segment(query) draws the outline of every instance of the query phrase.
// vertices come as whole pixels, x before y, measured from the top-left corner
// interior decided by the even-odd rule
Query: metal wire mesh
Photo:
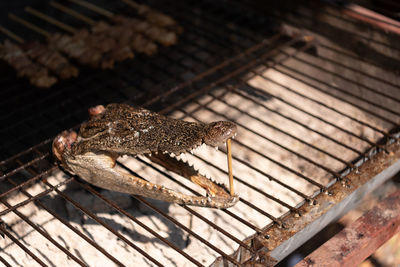
[[[335,194],[330,187],[338,181],[347,185],[345,174],[356,169],[376,151],[385,150],[388,143],[396,140],[400,121],[400,89],[398,77],[381,67],[380,62],[350,52],[321,37],[317,43],[306,35],[292,35],[272,31],[271,22],[248,11],[244,12],[236,2],[228,9],[221,3],[201,2],[173,3],[149,2],[171,14],[184,26],[185,32],[176,47],[166,49],[152,59],[139,57],[131,62],[124,62],[108,73],[88,71],[82,77],[45,92],[30,89],[28,85],[19,81],[1,80],[11,86],[2,93],[4,111],[17,103],[31,101],[2,116],[3,121],[8,123],[1,133],[8,141],[2,145],[3,159],[0,163],[1,205],[0,217],[7,223],[0,228],[5,235],[0,260],[7,265],[21,264],[16,249],[26,252],[28,259],[44,266],[59,263],[51,255],[65,255],[62,261],[79,265],[96,265],[108,262],[118,265],[130,265],[134,259],[143,264],[163,266],[179,261],[184,265],[208,266],[217,256],[234,265],[241,265],[245,259],[232,253],[239,247],[254,255],[257,249],[246,237],[264,235],[272,227],[288,228],[284,219],[290,214],[303,217],[299,210],[305,203],[312,203],[319,193]],[[241,198],[237,206],[227,210],[213,210],[155,202],[138,196],[123,196],[100,190],[62,172],[54,165],[50,150],[51,138],[60,131],[77,125],[84,120],[87,107],[107,102],[128,102],[179,118],[201,121],[219,119],[235,121],[239,127],[239,137],[234,143],[235,178]],[[141,158],[132,160],[122,159],[118,164],[122,168],[144,179],[155,179],[196,195],[202,192],[175,175]],[[225,177],[227,173],[218,160],[226,152],[222,150],[201,152],[189,158],[214,177]],[[372,42],[398,52],[390,43],[368,38]],[[87,262],[87,253],[96,255],[98,262]],[[93,224],[104,238],[97,237],[89,226]],[[16,89],[21,91],[14,96],[9,94]],[[41,241],[31,241],[32,234]]]

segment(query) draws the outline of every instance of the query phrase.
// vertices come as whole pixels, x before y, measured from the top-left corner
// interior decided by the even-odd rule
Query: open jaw
[[[125,152],[121,152],[119,147],[113,147],[107,150],[103,148],[99,150],[97,143],[89,151],[87,141],[88,135],[81,129],[78,135],[74,131],[69,132],[65,131],[56,137],[53,142],[53,152],[65,170],[80,177],[93,185],[103,188],[115,191],[143,196],[165,201],[183,204],[224,209],[232,206],[240,199],[233,191],[233,178],[231,164],[230,141],[236,133],[236,125],[229,122],[217,122],[203,125],[207,131],[201,136],[201,142],[197,142],[193,145],[184,147],[186,153],[202,144],[210,145],[215,147],[222,142],[227,142],[228,155],[228,171],[230,179],[230,191],[223,185],[218,184],[197,172],[193,167],[174,157],[184,152],[177,149],[167,150],[147,150],[142,148],[143,153],[132,153],[138,149],[136,148],[127,147]],[[199,196],[187,195],[173,190],[157,184],[152,183],[116,168],[115,169],[116,159],[125,154],[137,156],[141,155],[145,156],[155,163],[159,164],[168,170],[186,178],[205,189],[207,193],[206,196]],[[97,108],[96,110],[103,114],[104,109]],[[113,131],[106,130],[107,137]],[[94,136],[98,137],[100,133],[96,133]],[[95,113],[90,115],[96,117]],[[136,135],[133,131],[132,136]],[[82,132],[85,138],[82,138]],[[79,146],[83,146],[80,150]]]

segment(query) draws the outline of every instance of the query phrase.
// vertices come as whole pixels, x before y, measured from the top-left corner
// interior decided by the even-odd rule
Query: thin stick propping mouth
[[[226,140],[227,150],[227,157],[228,167],[229,183],[230,195],[233,196],[235,195],[234,192],[233,176],[232,163],[232,157],[231,142],[231,138],[230,138]]]

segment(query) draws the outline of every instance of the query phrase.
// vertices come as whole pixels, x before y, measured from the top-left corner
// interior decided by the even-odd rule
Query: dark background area
[[[181,83],[189,80],[200,73],[255,44],[277,31],[279,25],[268,17],[255,14],[249,9],[244,9],[238,3],[223,1],[186,1],[172,5],[170,1],[153,1],[150,5],[174,17],[185,30],[179,38],[177,45],[170,47],[159,46],[159,52],[152,57],[136,54],[134,59],[117,64],[113,70],[92,69],[78,64],[71,60],[81,70],[78,78],[60,82],[48,89],[34,87],[25,79],[17,78],[14,70],[3,62],[0,63],[0,125],[1,123],[0,137],[2,141],[0,149],[0,160],[8,157],[56,135],[63,130],[76,126],[87,118],[87,109],[95,105],[116,102],[126,102],[136,105],[143,105],[149,100],[157,98],[157,104],[147,107],[156,111],[168,104],[168,99],[176,101],[197,89],[192,85],[186,86],[168,98],[158,98]],[[2,25],[27,41],[38,40],[45,41],[44,37],[9,19],[7,15],[11,12],[49,32],[62,32],[62,30],[24,11],[24,8],[28,5],[75,28],[89,27],[82,22],[50,6],[48,1],[18,1],[2,3],[0,16]],[[114,12],[135,16],[135,9],[127,8],[121,1],[96,1],[96,4]],[[59,1],[63,4],[94,19],[106,19],[93,12],[68,1]],[[201,83],[208,83],[219,77],[215,75],[202,80]],[[0,34],[0,41],[8,37]]]

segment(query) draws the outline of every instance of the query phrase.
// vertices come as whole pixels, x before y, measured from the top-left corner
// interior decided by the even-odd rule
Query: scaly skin
[[[90,120],[82,125],[78,134],[65,131],[56,137],[53,142],[53,153],[60,162],[63,168],[72,174],[76,174],[88,182],[99,187],[115,191],[143,196],[175,203],[217,208],[227,208],[233,206],[238,200],[238,196],[230,196],[226,188],[218,185],[198,173],[185,163],[169,156],[168,153],[178,154],[191,151],[198,146],[203,144],[215,146],[236,135],[236,125],[230,122],[222,121],[208,124],[183,121],[169,118],[141,108],[136,108],[123,104],[111,104],[106,107],[100,106],[89,109]],[[145,155],[153,161],[187,178],[206,189],[208,197],[186,195],[144,180],[114,168],[116,159],[123,155]]]

